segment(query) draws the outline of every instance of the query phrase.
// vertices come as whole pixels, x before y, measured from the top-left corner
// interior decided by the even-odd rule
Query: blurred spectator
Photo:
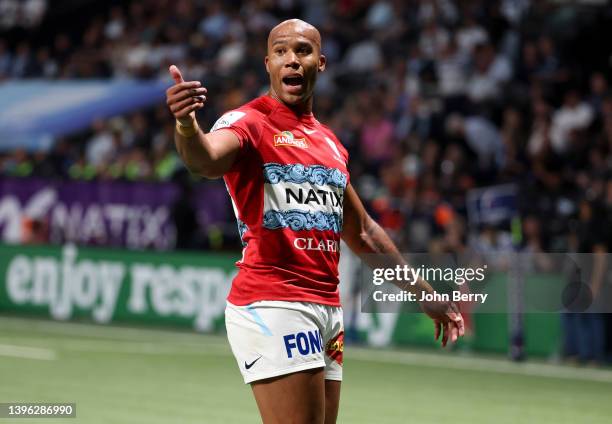
[[[379,106],[370,113],[363,124],[360,143],[362,156],[368,163],[378,165],[389,159],[393,154],[393,124],[384,115],[382,108]]]
[[[578,218],[571,234],[571,251],[590,254],[586,255],[575,255],[569,270],[569,283],[575,294],[564,303],[570,310],[562,314],[562,322],[564,330],[564,356],[571,361],[577,359],[584,363],[602,364],[605,357],[605,338],[604,317],[597,311],[584,312],[591,304],[600,304],[600,295],[604,281],[605,275],[608,226],[600,206],[588,201],[584,200],[580,203]]]
[[[578,131],[585,130],[590,125],[593,119],[593,111],[590,105],[582,100],[577,90],[571,89],[565,95],[562,107],[554,113],[551,126],[550,133],[551,146],[555,152],[561,154],[565,153],[570,149],[572,141],[576,142],[576,136]]]
[[[68,169],[68,174],[72,179],[79,180],[89,180],[94,179],[97,175],[96,168],[91,164],[87,162],[85,155],[80,155],[73,164],[72,163]]]
[[[94,135],[87,143],[86,154],[87,161],[92,165],[97,168],[108,161],[111,153],[114,149],[113,136],[104,121],[99,119],[94,122],[92,128]]]
[[[143,148],[134,148],[128,155],[125,162],[124,175],[128,180],[141,180],[150,178],[153,171]]]
[[[12,60],[10,70],[9,72],[11,77],[16,78],[21,78],[25,77],[30,76],[30,68],[32,65],[31,49],[29,44],[24,41],[17,46],[15,54]]]
[[[461,96],[465,94],[465,89],[467,77],[467,56],[459,50],[454,40],[451,40],[447,45],[440,53],[439,58],[436,62],[437,65],[436,70],[438,81],[440,96],[450,98]]]
[[[485,29],[481,26],[478,23],[472,14],[468,13],[464,18],[461,25],[457,30],[456,37],[456,41],[460,51],[465,55],[471,55],[476,45],[483,45],[488,42],[488,35]]]
[[[3,29],[17,27],[30,28],[38,25],[41,21],[47,9],[47,0],[0,0],[0,29]]]
[[[532,108],[533,112],[533,122],[530,136],[529,136],[527,148],[528,150],[528,154],[532,157],[541,157],[545,156],[547,151],[549,151],[551,147],[550,142],[550,135],[551,115],[550,106],[542,100],[538,99],[534,103]]]
[[[503,118],[501,130],[501,136],[504,153],[504,172],[506,177],[514,177],[519,176],[526,171],[527,160],[526,153],[526,144],[527,138],[522,119],[522,115],[518,109],[509,105],[503,112]]]
[[[477,155],[480,168],[484,170],[489,170],[493,168],[498,168],[504,165],[505,155],[501,134],[494,124],[481,116],[476,116],[462,117],[458,115],[451,115],[447,121],[447,129],[450,135],[463,138],[467,144]]]
[[[109,18],[104,27],[104,36],[111,40],[116,40],[123,36],[126,28],[125,17],[122,8],[119,6],[113,6],[110,11]]]
[[[364,39],[352,45],[345,54],[344,65],[347,72],[358,72],[373,71],[380,67],[383,59],[379,44],[375,40],[369,39]]]
[[[33,169],[33,164],[26,151],[22,149],[17,149],[5,158],[2,164],[2,173],[9,176],[20,177],[24,177],[32,175]]]
[[[596,72],[591,75],[589,83],[590,83],[590,97],[588,100],[591,107],[594,112],[599,116],[602,112],[602,104],[606,95],[608,94],[609,87],[608,86],[608,82],[604,74],[600,72]]]
[[[536,70],[536,77],[549,83],[556,83],[565,81],[567,78],[566,72],[561,63],[561,61],[556,52],[555,42],[548,35],[542,35],[537,42],[538,52],[540,58],[538,67]]]
[[[512,76],[512,67],[510,61],[502,54],[497,53],[493,45],[489,43],[485,43],[476,46],[474,50],[474,66],[475,70],[468,82],[467,92],[469,97],[473,102],[477,103],[499,99],[504,83],[508,82]]]
[[[420,34],[419,41],[419,47],[421,52],[426,59],[435,59],[439,57],[442,51],[446,49],[450,40],[449,32],[445,28],[438,25],[435,19],[430,19],[425,24]]]

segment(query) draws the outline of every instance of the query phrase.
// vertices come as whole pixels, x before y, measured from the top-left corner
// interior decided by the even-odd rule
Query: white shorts
[[[259,301],[245,306],[237,306],[228,302],[225,311],[225,322],[230,345],[246,384],[259,380],[278,376],[309,369],[323,367],[326,379],[342,381],[342,361],[344,336],[342,308],[306,302],[270,301]]]

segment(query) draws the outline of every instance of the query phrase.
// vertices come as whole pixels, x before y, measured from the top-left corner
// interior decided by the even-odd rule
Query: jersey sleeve
[[[344,146],[338,139],[336,136],[336,139],[338,143],[339,150],[348,168],[349,158],[349,153],[347,149]]]
[[[216,121],[210,131],[211,133],[222,129],[228,129],[234,132],[239,139],[241,152],[245,150],[249,147],[256,147],[260,137],[260,131],[255,111],[237,109],[225,113]]]
[[[349,156],[348,151],[341,142],[333,131],[327,126],[319,123],[319,125],[323,128],[325,133],[331,138],[336,146],[335,151],[336,149],[338,153],[345,162],[348,168]]]

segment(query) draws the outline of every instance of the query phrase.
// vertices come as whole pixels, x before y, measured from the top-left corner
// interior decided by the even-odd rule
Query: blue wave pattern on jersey
[[[320,165],[314,165],[306,166],[302,164],[288,164],[284,165],[276,163],[268,163],[263,166],[264,179],[266,183],[273,184],[281,182],[301,183],[308,182],[318,185],[329,185],[345,189],[347,184],[347,176],[338,169],[334,168],[330,168]]]
[[[342,230],[342,218],[338,214],[332,213],[327,213],[319,211],[313,213],[299,210],[289,210],[285,211],[269,210],[264,213],[263,224],[264,228],[271,229],[280,229],[289,227],[292,231],[309,230],[315,229],[320,231],[331,230],[338,233]]]
[[[247,244],[243,239],[244,235],[248,230],[248,226],[241,220],[237,218],[237,222],[240,239],[243,246],[246,246]]]

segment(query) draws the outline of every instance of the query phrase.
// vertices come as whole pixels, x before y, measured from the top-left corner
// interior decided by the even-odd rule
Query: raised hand
[[[169,70],[175,84],[166,90],[166,101],[169,108],[175,118],[179,121],[181,125],[188,127],[195,125],[195,111],[203,107],[206,100],[207,89],[201,86],[200,81],[189,81],[185,82],[180,71],[176,65],[170,65]]]

